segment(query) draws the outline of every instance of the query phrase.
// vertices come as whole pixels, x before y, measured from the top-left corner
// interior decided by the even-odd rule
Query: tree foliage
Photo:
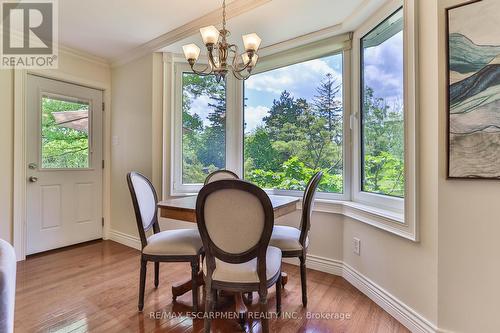
[[[87,131],[81,131],[66,127],[57,124],[52,112],[73,111],[80,111],[84,110],[89,111],[87,104],[75,103],[44,97],[42,101],[41,134],[41,146],[42,168],[85,168],[89,167],[89,143]]]
[[[319,186],[320,191],[340,193],[343,191],[343,114],[341,90],[341,83],[336,82],[331,74],[327,74],[317,87],[315,96],[310,102],[303,98],[295,98],[291,92],[285,90],[273,101],[268,113],[263,119],[261,124],[244,136],[244,164],[245,178],[264,188],[304,190],[305,186],[314,173],[321,170],[324,176]],[[209,76],[201,77],[194,74],[183,74],[183,179],[185,183],[202,183],[209,172],[225,167],[225,91],[223,83],[217,83],[214,77]],[[363,189],[367,191],[402,196],[404,192],[403,137],[403,121],[401,109],[396,107],[390,108],[383,99],[375,97],[372,89],[368,89],[364,96],[363,136],[364,140],[363,161]],[[206,125],[200,115],[191,111],[192,101],[201,96],[208,97]]]

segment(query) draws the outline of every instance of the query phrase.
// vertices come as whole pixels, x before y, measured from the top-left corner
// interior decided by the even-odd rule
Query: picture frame
[[[500,179],[500,25],[495,17],[500,10],[500,2],[493,0],[474,0],[446,9],[446,18],[447,108],[447,179]]]

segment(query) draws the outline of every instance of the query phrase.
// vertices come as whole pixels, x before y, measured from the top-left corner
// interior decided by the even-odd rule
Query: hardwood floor
[[[153,283],[153,263],[148,265],[144,312],[137,312],[139,268],[139,252],[135,250],[111,241],[98,241],[33,256],[18,264],[16,305],[15,332],[200,332],[203,327],[203,320],[185,316],[191,309],[191,293],[186,293],[173,304],[170,287],[173,282],[184,280],[190,276],[190,266],[186,263],[169,263],[160,265],[160,287],[155,289]],[[289,318],[272,319],[270,324],[271,332],[409,332],[400,323],[342,278],[313,270],[308,270],[308,309],[302,308],[299,270],[297,266],[284,264],[283,268],[289,275],[288,283],[282,293],[282,308]],[[242,332],[239,325],[235,319],[216,319],[212,323],[213,332]],[[344,314],[351,316],[344,320],[307,318],[307,312],[317,315],[323,313],[331,316]],[[246,332],[261,332],[259,320],[249,320],[249,324],[244,327]],[[227,313],[235,309],[228,300],[220,299],[221,311]],[[269,309],[275,311],[275,291],[273,287],[269,292]],[[248,311],[258,311],[258,298],[256,294]],[[181,316],[168,316],[179,312]]]

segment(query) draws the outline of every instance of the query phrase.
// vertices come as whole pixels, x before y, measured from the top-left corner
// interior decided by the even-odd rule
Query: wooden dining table
[[[194,223],[196,223],[196,210],[195,212],[197,196],[187,196],[185,197],[168,199],[159,202],[158,206],[161,218],[166,218]],[[296,197],[273,195],[269,195],[274,211],[274,217],[277,218],[291,213],[297,210],[297,204],[300,199]],[[178,297],[191,290],[192,283],[191,279],[186,281],[172,285],[172,295],[174,300]],[[236,312],[243,316],[247,313],[247,308],[243,300],[243,297],[241,293],[235,293],[235,306]],[[203,285],[204,281],[202,271],[198,276],[198,285]],[[287,278],[286,273],[282,273],[284,282],[285,285]]]

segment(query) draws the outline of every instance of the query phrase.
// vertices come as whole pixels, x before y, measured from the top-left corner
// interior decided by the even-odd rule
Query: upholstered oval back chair
[[[154,262],[155,272],[155,280],[154,282],[156,289],[159,284],[159,262],[190,262],[192,270],[192,291],[193,311],[198,312],[198,287],[197,282],[198,278],[200,255],[202,251],[202,242],[199,233],[197,229],[180,229],[161,231],[159,226],[157,212],[157,205],[158,201],[156,192],[152,184],[147,177],[137,172],[130,172],[127,176],[127,180],[132,199],[138,230],[142,245],[139,296],[138,309],[142,312],[144,305],[145,281],[148,261]],[[150,237],[146,234],[152,230]]]
[[[233,172],[229,170],[218,170],[211,173],[207,176],[205,180],[204,185],[206,185],[212,182],[225,179],[239,179],[238,175],[237,175]]]
[[[309,181],[304,192],[303,199],[301,220],[299,228],[289,226],[275,225],[273,231],[270,243],[270,245],[281,249],[283,257],[298,257],[300,261],[301,284],[302,294],[302,302],[304,307],[307,306],[307,288],[306,265],[306,257],[309,240],[308,234],[311,226],[311,216],[313,209],[316,192],[322,177],[322,172],[317,172]]]
[[[207,184],[199,192],[196,205],[196,213],[198,226],[205,250],[205,261],[203,266],[206,294],[206,310],[210,313],[214,311],[215,290],[226,290],[236,292],[247,292],[258,291],[261,312],[267,313],[267,289],[276,284],[277,312],[281,312],[281,252],[279,248],[268,246],[274,223],[274,214],[272,204],[267,194],[261,189],[255,185],[245,181],[234,180],[221,180]],[[205,332],[210,332],[211,314],[205,317]],[[262,319],[263,332],[268,332],[269,328],[267,319]]]

